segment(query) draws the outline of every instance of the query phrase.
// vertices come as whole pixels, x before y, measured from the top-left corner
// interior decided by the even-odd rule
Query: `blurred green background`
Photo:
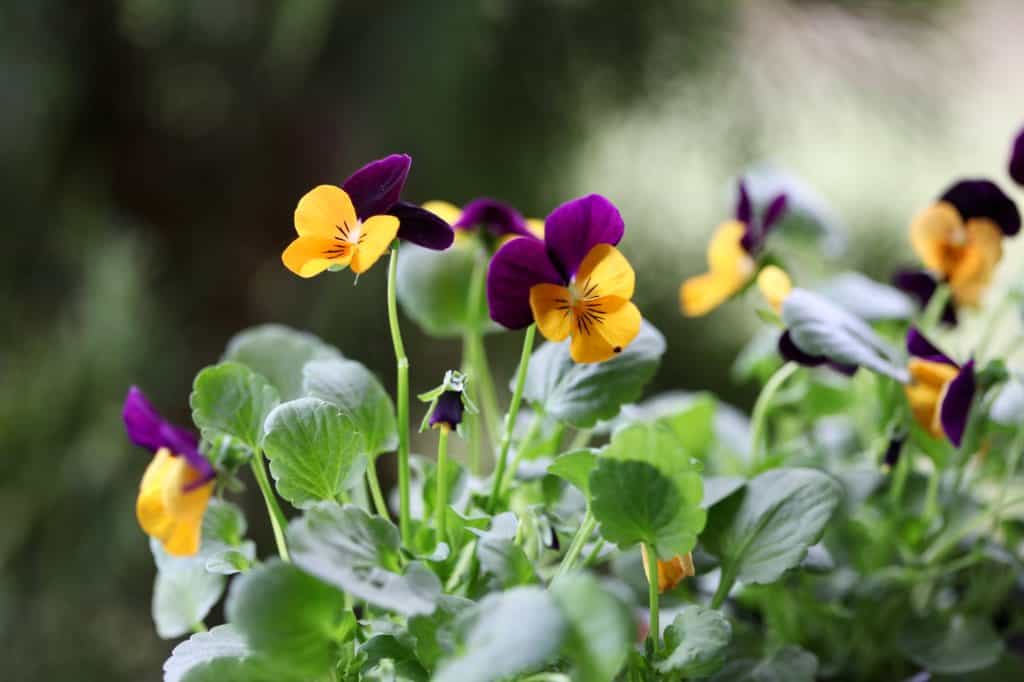
[[[365,2],[217,0],[13,0],[0,6],[0,200],[6,213],[0,243],[0,646],[6,680],[155,680],[172,643],[158,640],[148,615],[153,561],[134,519],[134,496],[149,455],[126,444],[118,415],[129,384],[141,385],[164,412],[185,423],[191,379],[199,368],[216,361],[227,339],[240,328],[270,320],[312,330],[392,383],[392,361],[386,329],[383,268],[374,269],[353,289],[349,273],[302,281],[281,267],[279,253],[291,238],[296,199],[317,183],[337,183],[365,161],[400,150],[416,159],[406,196],[416,201],[498,196],[536,217],[579,193],[602,192],[620,207],[628,224],[623,249],[637,267],[639,307],[668,336],[669,350],[653,388],[709,388],[746,407],[756,387],[731,382],[728,368],[756,322],[749,305],[733,304],[703,320],[683,320],[677,309],[680,280],[703,269],[706,236],[731,210],[731,178],[750,165],[769,162],[799,176],[834,216],[835,242],[805,254],[807,278],[827,266],[861,269],[880,279],[911,258],[904,230],[910,215],[961,174],[987,174],[1009,188],[1004,169],[1011,136],[1024,120],[1023,8],[1019,2],[907,2],[524,0]],[[456,341],[432,342],[406,320],[414,393],[436,384],[443,370],[459,363]],[[504,334],[488,340],[500,384],[510,374],[520,335]],[[251,516],[263,553],[271,546],[260,516]]]

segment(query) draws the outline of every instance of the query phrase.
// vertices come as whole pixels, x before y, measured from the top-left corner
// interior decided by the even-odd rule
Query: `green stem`
[[[598,523],[588,507],[580,526],[570,545],[569,549],[563,558],[556,573],[556,577],[563,576],[569,572],[582,551],[586,543]]]
[[[1004,475],[1002,485],[993,509],[992,534],[998,533],[1009,487],[1016,475],[1024,447],[1024,427],[1020,427],[1010,447],[1008,458],[1007,469]]]
[[[484,397],[483,389],[485,382],[480,373],[482,339],[480,310],[485,286],[487,260],[486,253],[481,247],[474,255],[474,265],[471,277],[468,301],[468,310],[467,329],[463,336],[463,357],[464,371],[474,377],[481,390],[477,392],[481,397],[481,404],[487,409],[486,401],[494,396]],[[482,439],[482,432],[485,416],[477,414],[472,417],[469,444],[469,469],[474,476],[479,476],[481,471]],[[491,432],[490,436],[493,440],[495,432]]]
[[[378,515],[385,519],[390,520],[388,508],[382,492],[376,469],[376,457],[372,457],[368,463],[366,473],[367,480],[374,505]]]
[[[446,425],[442,425],[439,430],[436,470],[437,483],[435,505],[435,525],[438,541],[446,541],[446,517],[448,497],[446,468],[447,464],[447,450],[449,431]]]
[[[720,578],[718,586],[711,602],[711,609],[719,609],[728,597],[736,578],[730,573],[721,572]]]
[[[912,466],[913,456],[909,447],[905,443],[904,450],[896,464],[895,471],[892,472],[892,482],[889,492],[890,498],[890,502],[894,508],[899,508],[908,476]]]
[[[601,551],[604,547],[606,542],[604,538],[600,538],[584,561],[583,566],[586,568],[592,566],[599,556]]]
[[[480,389],[477,394],[480,398],[482,415],[487,426],[488,434],[492,442],[497,443],[500,437],[500,429],[497,418],[499,412],[494,383],[490,368],[482,333],[478,333],[472,336],[472,373]]]
[[[793,362],[787,362],[775,372],[763,388],[757,399],[752,412],[751,425],[751,463],[759,462],[761,444],[764,439],[767,413],[773,398],[778,392],[786,381],[799,369],[799,365]]]
[[[524,456],[542,428],[544,420],[544,415],[538,412],[534,415],[526,434],[520,440],[510,466],[508,468],[505,475],[505,479],[502,483],[502,491],[514,480],[520,464]],[[558,427],[564,428],[560,423]]]
[[[495,507],[500,499],[502,485],[514,428],[520,407],[529,363],[536,333],[536,325],[532,324],[526,329],[519,365],[517,372],[515,387],[508,412],[505,418],[504,431],[490,495],[486,508],[489,513],[494,513]]]
[[[657,653],[660,641],[658,573],[658,555],[653,545],[649,543],[644,543],[648,559],[647,575],[649,598],[649,629],[648,638],[651,645],[651,651]]]
[[[568,447],[567,452],[571,452],[577,450],[587,447],[592,437],[592,431],[589,429],[581,429],[576,434]]]
[[[206,632],[209,630],[202,621],[198,621],[190,626],[191,631],[194,633],[199,633]]]
[[[264,465],[262,453],[254,452],[250,462],[253,473],[264,499],[268,512],[278,552],[283,561],[290,561],[283,528],[287,525],[287,520],[278,504]]]
[[[921,316],[919,325],[926,333],[935,331],[941,321],[942,315],[950,299],[951,294],[951,290],[948,284],[943,283],[938,285]]]
[[[399,524],[403,543],[411,547],[412,541],[410,506],[409,426],[409,362],[406,355],[399,325],[396,295],[396,282],[399,246],[397,239],[392,246],[388,272],[387,293],[388,318],[396,362],[397,378],[397,394],[398,462],[398,474],[400,507]]]

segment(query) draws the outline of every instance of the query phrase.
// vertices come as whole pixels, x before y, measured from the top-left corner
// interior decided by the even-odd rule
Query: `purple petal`
[[[996,223],[1005,235],[1010,236],[1017,234],[1021,225],[1021,218],[1016,205],[999,187],[989,180],[981,179],[971,179],[958,182],[951,187],[939,198],[943,201],[947,201],[955,207],[964,221],[978,217],[987,218]]]
[[[526,236],[533,236],[531,232],[527,229],[525,220],[521,214],[508,204],[489,198],[478,198],[466,204],[460,218],[452,227],[471,229],[477,227],[482,227],[496,236],[500,237],[511,234]]]
[[[781,219],[785,213],[788,203],[788,199],[786,193],[780,193],[773,198],[765,211],[762,223],[762,231],[766,236]]]
[[[741,178],[738,182],[737,202],[735,208],[734,215],[735,219],[746,224],[750,224],[753,220],[753,215],[752,204],[744,181]]]
[[[922,309],[926,308],[937,288],[938,282],[928,271],[905,269],[896,272],[892,279],[893,285],[916,300]],[[951,297],[942,314],[942,322],[955,326],[958,322],[957,311]]]
[[[400,224],[397,238],[434,250],[444,250],[451,246],[454,239],[454,232],[451,226],[441,218],[435,214],[411,203],[399,201],[387,213],[399,218]]]
[[[373,215],[386,214],[398,201],[408,175],[412,160],[410,156],[403,154],[394,154],[369,163],[354,173],[342,184],[342,188],[349,194],[359,219],[364,220]]]
[[[153,452],[166,447],[174,456],[183,456],[192,468],[202,473],[204,482],[213,478],[213,468],[198,449],[198,439],[193,432],[169,423],[162,418],[138,387],[132,386],[129,390],[124,402],[122,413],[128,437],[135,444]]]
[[[549,258],[544,242],[534,239],[513,239],[502,246],[492,258],[487,275],[487,295],[490,315],[493,320],[510,329],[524,328],[534,321],[529,302],[530,287],[543,282],[564,285],[568,283]]]
[[[464,409],[461,392],[453,390],[447,390],[440,395],[432,413],[429,422],[430,427],[434,427],[441,424],[446,424],[449,428],[454,429],[461,423]]]
[[[918,357],[927,360],[956,366],[956,363],[928,340],[916,327],[909,327],[906,338],[906,349],[911,356]]]
[[[967,425],[970,410],[976,388],[974,369],[974,360],[970,359],[961,369],[954,379],[950,382],[942,399],[940,407],[940,421],[944,432],[950,440],[956,447],[960,447]]]
[[[903,435],[901,436],[894,436],[890,441],[884,455],[883,461],[884,465],[890,468],[894,467],[898,461],[907,436]]]
[[[1024,127],[1015,139],[1012,149],[1009,165],[1009,173],[1012,179],[1018,184],[1024,186]]]
[[[599,244],[617,245],[624,234],[623,219],[615,206],[603,196],[592,194],[563,204],[555,209],[547,218],[545,224],[545,240],[550,258],[562,274],[565,282],[574,276],[581,262],[593,247]]]

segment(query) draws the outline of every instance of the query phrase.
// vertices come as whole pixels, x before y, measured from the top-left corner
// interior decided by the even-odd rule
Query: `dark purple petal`
[[[364,220],[373,215],[386,214],[398,201],[408,175],[412,160],[410,156],[403,154],[394,154],[369,163],[354,173],[342,184],[342,188],[349,194],[359,219]]]
[[[848,377],[852,377],[858,371],[858,366],[854,365],[845,364],[829,360],[827,362],[827,366],[834,371],[835,371]]]
[[[955,206],[964,221],[978,217],[987,218],[996,223],[1005,235],[1011,236],[1017,234],[1021,225],[1021,218],[1016,205],[999,187],[989,180],[981,179],[971,179],[958,182],[948,189],[939,199]]]
[[[922,309],[926,308],[937,288],[938,282],[931,273],[921,270],[904,269],[896,272],[892,279],[893,285],[916,300]],[[944,309],[942,315],[942,322],[955,326],[959,322],[952,296]]]
[[[1009,164],[1009,173],[1012,179],[1018,184],[1024,186],[1024,127],[1015,139],[1011,152]]]
[[[451,226],[441,218],[435,214],[411,203],[400,201],[390,208],[388,213],[400,219],[400,225],[397,238],[434,250],[446,250],[454,241],[454,232]]]
[[[970,359],[961,369],[954,379],[950,382],[942,399],[940,407],[940,421],[944,432],[950,440],[956,447],[960,447],[967,425],[970,410],[976,388],[974,369],[974,360]]]
[[[430,417],[429,424],[432,428],[445,423],[449,428],[454,429],[462,422],[464,407],[462,400],[462,395],[460,391],[450,390],[446,390],[439,397]]]
[[[539,283],[567,284],[567,280],[559,272],[549,257],[544,242],[534,239],[513,239],[502,246],[492,258],[487,275],[487,295],[490,315],[493,320],[510,329],[524,328],[534,321],[529,302],[530,288]]]
[[[213,468],[198,449],[198,439],[193,432],[169,423],[160,416],[139,388],[133,386],[129,390],[124,402],[122,413],[128,437],[135,444],[154,452],[166,447],[174,456],[183,456],[192,468],[203,474],[203,481],[210,480],[213,476]]]
[[[593,194],[562,204],[547,217],[545,224],[545,240],[550,258],[567,281],[575,274],[581,262],[593,247],[599,244],[617,245],[624,234],[623,219],[615,206],[603,196]]]
[[[895,436],[890,440],[883,458],[883,464],[887,467],[891,468],[895,466],[898,461],[906,439],[905,435],[900,436]]]
[[[466,204],[460,218],[452,227],[469,229],[480,227],[486,229],[494,235],[500,237],[511,234],[526,236],[535,236],[527,229],[525,219],[517,210],[505,203],[489,198],[478,198]]]
[[[916,327],[909,327],[906,338],[906,349],[910,355],[916,357],[930,361],[956,366],[956,363],[928,340]]]
[[[773,198],[766,209],[762,221],[762,231],[765,236],[772,230],[784,215],[787,208],[788,200],[786,193],[780,193]]]
[[[851,376],[858,370],[857,366],[834,362],[825,357],[807,353],[797,346],[788,330],[780,336],[778,343],[778,351],[784,360],[794,362],[803,366],[812,367],[827,366],[831,369],[847,376]]]
[[[734,212],[735,219],[748,225],[753,222],[753,214],[752,203],[744,182],[741,178],[738,183],[737,201]]]

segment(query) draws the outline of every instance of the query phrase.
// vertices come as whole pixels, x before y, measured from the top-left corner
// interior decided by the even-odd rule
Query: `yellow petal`
[[[529,231],[540,239],[544,239],[545,231],[545,225],[544,221],[539,219],[530,218],[526,220],[526,226]]]
[[[939,407],[945,390],[958,373],[957,367],[947,364],[912,357],[908,365],[908,370],[911,376],[911,383],[905,386],[904,390],[914,418],[920,425],[935,437],[943,437],[943,430],[941,424]]]
[[[339,227],[356,225],[356,214],[350,198],[345,191],[339,187],[331,185],[320,185],[309,192],[300,199],[294,214],[295,229],[300,236],[330,238],[336,234]]]
[[[918,384],[930,386],[937,390],[957,376],[958,370],[955,366],[946,363],[927,360],[917,357],[909,359],[908,370],[911,377],[912,384]]]
[[[462,210],[458,207],[448,202],[439,200],[433,200],[422,204],[422,208],[433,213],[451,225],[458,221],[462,214]]]
[[[169,450],[162,448],[156,454],[144,473],[140,486],[140,490],[136,505],[137,519],[142,530],[149,535],[160,539],[168,535],[173,525],[173,518],[167,513],[163,490],[165,482],[172,473],[175,464],[174,459]]]
[[[627,259],[613,246],[606,244],[598,244],[591,249],[581,263],[576,275],[574,284],[577,296],[585,300],[614,296],[628,300],[633,296],[635,285],[635,274]]]
[[[530,290],[530,304],[533,315],[541,334],[547,339],[555,342],[562,341],[570,335],[573,312],[570,303],[570,294],[567,288],[555,284],[543,283],[532,286]]]
[[[200,474],[189,467],[184,457],[175,457],[165,448],[161,448],[157,453],[144,474],[136,507],[138,521],[144,532],[158,540],[169,553],[176,556],[194,555],[199,549],[202,520],[214,486],[213,480],[194,489],[187,488],[198,479]]]
[[[792,289],[792,283],[785,271],[775,265],[768,265],[762,269],[757,278],[757,284],[762,294],[769,304],[777,313],[781,313],[782,304]]]
[[[613,357],[627,347],[639,333],[642,317],[637,307],[631,302],[613,296],[601,298],[586,304],[588,310],[575,314],[570,347],[570,355],[575,362],[581,363],[603,362]]]
[[[970,306],[978,304],[992,277],[994,271],[1002,256],[1002,243],[1003,233],[997,225],[988,219],[976,218],[967,222],[966,226],[967,242],[949,275],[949,281],[952,292],[957,304]]]
[[[184,491],[180,486],[176,488],[175,500],[171,508],[174,519],[174,524],[171,532],[163,541],[164,549],[170,554],[176,556],[188,556],[196,554],[200,547],[202,520],[215,484],[211,481],[193,490]]]
[[[746,229],[744,223],[734,220],[730,220],[720,225],[713,235],[708,247],[707,255],[708,265],[711,272],[731,273],[737,275],[741,274],[745,277],[749,277],[752,273],[754,268],[753,260],[742,246],[741,241]]]
[[[687,316],[693,317],[702,316],[713,310],[743,289],[747,282],[747,277],[737,277],[719,273],[707,273],[686,279],[680,289],[680,302],[683,313]]]
[[[398,218],[390,215],[376,215],[371,217],[361,225],[357,244],[351,262],[352,271],[359,274],[366,272],[388,249],[396,237],[400,223]]]
[[[352,258],[353,248],[348,243],[329,238],[301,236],[293,241],[282,254],[282,262],[293,273],[304,278],[309,278],[319,274],[332,265],[348,265]]]
[[[913,248],[925,266],[943,276],[949,275],[959,259],[959,252],[963,247],[967,236],[959,212],[949,202],[938,202],[920,212],[913,220],[910,227],[910,239]]]

